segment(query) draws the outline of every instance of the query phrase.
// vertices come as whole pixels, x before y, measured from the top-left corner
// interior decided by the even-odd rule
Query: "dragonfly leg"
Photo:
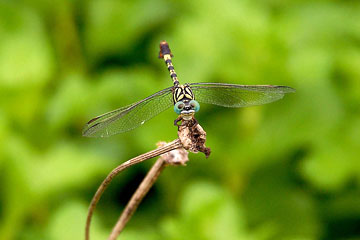
[[[193,126],[194,128],[197,124],[198,126],[198,122],[196,118],[194,117],[192,117],[193,122]]]
[[[181,124],[182,123],[178,124],[178,121],[179,123],[182,119],[182,117],[180,116],[174,120],[174,126],[180,126]]]

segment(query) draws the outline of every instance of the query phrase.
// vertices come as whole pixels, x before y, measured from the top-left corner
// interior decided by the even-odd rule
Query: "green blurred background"
[[[184,1],[146,0],[121,1],[113,0],[76,1],[62,0],[34,0],[12,1],[0,0],[0,240],[44,240],[83,239],[85,220],[89,203],[98,186],[110,170],[130,158],[153,149],[159,140],[171,141],[178,136],[173,124],[176,114],[170,109],[133,131],[104,139],[90,139],[81,136],[82,127],[92,117],[139,100],[172,84],[165,65],[157,58],[159,41],[167,39],[174,54],[174,65],[181,82],[222,82],[244,84],[269,84],[286,85],[296,88],[297,92],[269,105],[240,109],[229,109],[203,104],[196,118],[207,132],[207,145],[213,150],[208,160],[201,154],[190,154],[188,167],[168,167],[142,203],[120,238],[125,240],[144,239],[197,240],[232,239],[360,239],[360,5],[359,1],[311,1],[259,0],[255,1],[215,0]],[[149,160],[121,173],[107,189],[96,210],[91,230],[91,239],[106,239],[124,206],[155,160]]]

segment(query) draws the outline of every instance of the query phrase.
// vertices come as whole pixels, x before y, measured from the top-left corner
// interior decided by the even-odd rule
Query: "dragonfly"
[[[160,50],[159,57],[164,60],[174,85],[157,92],[139,101],[93,118],[86,125],[83,130],[83,136],[90,137],[106,137],[131,130],[142,125],[147,121],[165,110],[173,106],[175,112],[178,116],[174,123],[176,126],[179,121],[188,121],[194,118],[195,113],[200,110],[200,103],[211,104],[226,107],[238,108],[266,104],[279,100],[287,93],[295,92],[295,89],[287,86],[267,85],[245,85],[222,83],[196,83],[180,84],[172,62],[172,54],[168,44],[166,41],[160,42]]]

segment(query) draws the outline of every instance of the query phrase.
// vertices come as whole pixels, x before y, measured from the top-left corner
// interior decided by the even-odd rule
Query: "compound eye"
[[[198,112],[200,109],[200,104],[195,100],[191,100],[189,103],[192,109],[196,111],[194,112]]]
[[[181,101],[177,102],[174,106],[174,110],[177,114],[181,114],[181,112],[185,106],[185,104]]]

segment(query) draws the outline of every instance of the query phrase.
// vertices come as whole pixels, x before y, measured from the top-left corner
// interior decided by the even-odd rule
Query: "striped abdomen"
[[[169,47],[169,46],[166,41],[162,41],[160,44],[160,49],[159,58],[163,58],[167,66],[169,72],[174,84],[174,86],[177,86],[179,83],[176,72],[175,73],[174,67],[172,63],[171,57],[173,56]]]

